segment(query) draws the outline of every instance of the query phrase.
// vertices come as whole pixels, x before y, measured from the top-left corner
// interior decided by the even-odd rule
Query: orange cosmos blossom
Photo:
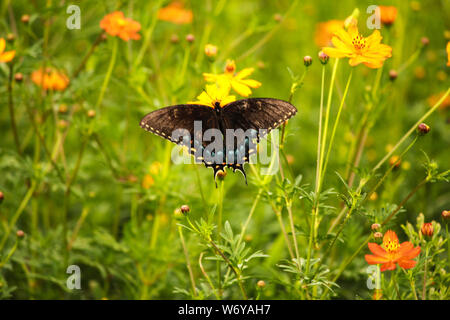
[[[365,255],[366,261],[370,264],[382,264],[381,271],[390,270],[394,270],[397,264],[404,269],[409,269],[414,267],[416,263],[413,259],[418,256],[421,250],[419,246],[415,248],[411,242],[404,242],[400,245],[395,231],[389,230],[384,234],[382,246],[375,243],[368,243],[368,246],[373,255]]]
[[[397,15],[397,8],[393,6],[379,6],[380,12],[380,21],[385,25],[389,26],[389,25],[393,24],[396,19]]]
[[[227,60],[225,68],[223,74],[219,74],[203,73],[205,81],[210,82],[222,82],[233,88],[238,94],[245,97],[249,96],[252,92],[250,88],[259,88],[261,85],[261,83],[255,80],[249,79],[244,79],[249,76],[254,72],[254,68],[244,68],[239,72],[235,73],[236,69],[236,65],[234,60]]]
[[[112,36],[116,36],[120,37],[123,41],[128,41],[131,39],[135,40],[139,40],[140,36],[138,33],[141,28],[140,23],[129,18],[125,18],[123,12],[116,11],[107,15],[102,19],[99,26]]]
[[[338,20],[331,20],[326,22],[321,22],[316,25],[316,28],[314,40],[317,45],[317,46],[321,47],[333,45],[331,41],[333,36],[335,32],[344,27],[344,21]]]
[[[37,85],[40,86],[45,90],[63,91],[67,87],[69,83],[69,79],[63,72],[55,70],[51,68],[46,68],[44,73],[43,68],[41,68],[33,72],[31,76],[31,80]]]
[[[389,45],[381,44],[382,37],[379,31],[375,30],[369,37],[365,38],[358,32],[358,28],[354,25],[350,25],[347,31],[342,28],[337,31],[332,39],[333,47],[327,47],[323,48],[323,52],[329,56],[335,58],[341,58],[348,57],[350,66],[355,66],[362,63],[371,68],[380,68],[386,59],[392,56],[392,49]]]
[[[15,54],[15,50],[5,52],[6,42],[4,38],[0,38],[0,63],[2,62],[7,63],[5,62],[9,62],[14,58]]]
[[[178,1],[174,1],[167,6],[158,10],[158,19],[161,20],[171,22],[177,24],[187,24],[191,23],[193,19],[193,15],[192,11],[184,8],[183,3]]]

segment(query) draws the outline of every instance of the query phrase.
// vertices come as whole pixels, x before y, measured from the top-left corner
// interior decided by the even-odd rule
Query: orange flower
[[[348,57],[350,66],[355,66],[362,63],[371,68],[380,68],[388,57],[392,57],[392,49],[389,45],[381,44],[382,37],[379,31],[375,30],[369,37],[365,38],[358,32],[358,28],[354,25],[350,25],[347,31],[342,28],[337,31],[332,39],[333,47],[326,47],[322,49],[324,53],[331,57],[338,58]]]
[[[55,70],[51,68],[46,68],[45,73],[42,67],[40,69],[33,72],[31,76],[31,80],[37,85],[40,86],[45,90],[63,91],[67,87],[69,83],[69,79],[63,72]]]
[[[128,41],[131,39],[135,40],[139,40],[140,36],[138,33],[141,28],[140,23],[129,18],[125,18],[123,12],[116,11],[107,15],[102,19],[100,23],[100,27],[105,30],[108,34],[112,36],[116,36],[120,37],[123,41]]]
[[[317,46],[321,47],[333,45],[331,41],[333,36],[335,32],[342,28],[344,25],[344,21],[338,20],[330,20],[330,21],[318,23],[316,26],[315,36],[314,39]]]
[[[434,106],[440,99],[444,94],[444,92],[440,92],[440,93],[430,96],[427,100],[430,107]],[[450,95],[448,95],[444,100],[440,106],[440,107],[438,108],[442,110],[447,108],[450,107]]]
[[[373,255],[365,255],[366,261],[370,264],[382,264],[381,271],[390,270],[394,270],[397,263],[401,268],[408,269],[413,268],[417,261],[411,260],[418,256],[421,250],[419,246],[415,248],[411,242],[404,242],[400,244],[395,232],[389,229],[384,236],[382,246],[375,243],[368,243],[368,246]]]
[[[193,19],[193,15],[192,11],[184,8],[183,3],[178,1],[174,1],[167,6],[158,10],[158,19],[161,20],[171,22],[177,24],[187,24],[191,23]]]
[[[448,57],[446,58],[448,59],[447,66],[449,66],[450,68],[450,41],[448,42],[447,43],[446,49]]]
[[[0,38],[0,63],[3,62],[9,62],[14,58],[15,54],[15,50],[9,51],[4,51],[6,46],[6,42],[4,38]]]
[[[396,19],[397,15],[397,8],[393,6],[379,6],[380,12],[380,18],[381,22],[385,25],[389,25],[393,24]]]

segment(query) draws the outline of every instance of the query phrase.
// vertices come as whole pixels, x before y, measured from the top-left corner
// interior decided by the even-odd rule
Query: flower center
[[[385,250],[391,253],[391,252],[395,252],[399,249],[400,245],[399,245],[398,241],[388,240],[384,243]]]
[[[365,48],[366,44],[366,39],[361,35],[357,35],[357,36],[353,38],[352,43],[354,45],[355,49],[360,50],[364,48]]]
[[[117,21],[118,25],[121,27],[123,27],[126,23],[125,19],[119,18]]]

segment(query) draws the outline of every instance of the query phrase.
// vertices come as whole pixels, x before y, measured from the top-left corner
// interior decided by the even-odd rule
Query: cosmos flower
[[[131,39],[135,40],[139,40],[140,36],[138,33],[141,28],[140,23],[129,18],[125,18],[123,12],[116,11],[107,15],[102,19],[100,23],[100,27],[105,30],[108,34],[112,36],[116,36],[120,37],[123,41],[128,41]]]
[[[440,93],[432,95],[427,99],[427,101],[430,107],[434,106],[441,98],[444,94],[444,92],[440,92]],[[450,95],[448,95],[444,100],[439,107],[440,110],[446,109],[446,108],[450,107]]]
[[[331,21],[321,22],[316,25],[316,28],[314,40],[316,44],[320,47],[331,46],[332,44],[331,40],[335,32],[342,28],[344,25],[344,21],[338,20],[329,20]]]
[[[197,98],[197,101],[188,102],[188,104],[199,104],[204,105],[215,108],[217,102],[222,108],[227,104],[232,102],[236,100],[235,96],[229,95],[230,87],[227,83],[221,81],[210,85],[206,85],[206,90],[201,93]]]
[[[261,86],[261,83],[255,80],[245,78],[249,76],[254,72],[254,68],[245,68],[236,74],[236,65],[234,60],[228,60],[226,64],[225,69],[223,74],[219,74],[203,73],[205,81],[210,82],[218,82],[220,81],[228,84],[236,92],[240,95],[245,97],[249,96],[252,92],[250,88],[257,88]]]
[[[323,48],[323,52],[329,56],[335,58],[341,58],[348,57],[350,66],[355,66],[362,63],[371,68],[380,68],[386,59],[392,56],[392,49],[389,45],[381,44],[382,37],[379,31],[375,30],[370,36],[366,38],[359,34],[357,26],[350,25],[347,31],[342,28],[337,31],[332,39],[333,47],[327,47]]]
[[[394,6],[379,6],[380,12],[380,20],[383,24],[388,26],[392,24],[393,24],[396,19],[397,15],[397,8]]]
[[[50,68],[46,68],[45,71],[41,68],[32,73],[31,80],[38,86],[42,86],[43,89],[46,90],[63,91],[67,87],[69,83],[69,79],[63,72]]]
[[[383,237],[383,242],[381,246],[375,243],[368,243],[368,246],[373,255],[365,255],[366,261],[370,264],[381,264],[381,271],[394,270],[397,264],[404,269],[409,269],[414,267],[416,263],[413,259],[418,256],[421,250],[419,246],[415,248],[411,242],[404,242],[400,244],[395,232],[391,230],[388,230]]]
[[[163,21],[167,21],[176,24],[188,24],[192,22],[193,18],[193,14],[191,10],[185,9],[182,2],[177,1],[173,1],[167,6],[159,9],[158,14],[158,19]]]
[[[9,62],[14,58],[15,54],[15,50],[9,51],[5,51],[6,43],[6,42],[4,38],[0,38],[0,63],[5,62],[3,63]]]

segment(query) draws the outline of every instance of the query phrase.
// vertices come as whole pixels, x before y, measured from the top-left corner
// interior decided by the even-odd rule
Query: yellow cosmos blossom
[[[340,20],[332,20],[325,22],[321,22],[316,25],[316,28],[314,40],[316,44],[320,47],[328,46],[332,44],[331,40],[335,32],[342,28],[344,25],[344,21]]]
[[[197,101],[188,102],[188,104],[199,104],[208,106],[214,108],[219,104],[221,108],[227,104],[232,102],[236,100],[235,96],[229,94],[230,86],[225,83],[221,81],[217,83],[209,85],[206,85],[206,90],[201,93],[197,98]]]
[[[228,84],[228,86],[232,87],[234,91],[240,95],[245,97],[249,96],[252,92],[250,88],[259,88],[261,85],[261,83],[255,80],[245,78],[249,76],[254,72],[254,68],[245,68],[236,74],[236,65],[234,60],[228,60],[226,64],[225,69],[223,74],[219,74],[203,73],[205,81],[210,82],[217,82],[221,81]]]
[[[365,38],[358,32],[358,28],[352,24],[348,29],[349,30],[340,29],[336,32],[332,40],[334,47],[327,47],[322,49],[324,53],[331,57],[338,58],[348,57],[350,66],[355,66],[362,63],[371,68],[380,68],[386,59],[392,56],[392,49],[389,45],[381,44],[382,37],[379,31],[375,30],[369,37]]]
[[[14,50],[10,51],[4,51],[6,46],[6,42],[4,38],[0,38],[0,63],[3,62],[9,62],[13,59],[15,55],[15,51]]]

